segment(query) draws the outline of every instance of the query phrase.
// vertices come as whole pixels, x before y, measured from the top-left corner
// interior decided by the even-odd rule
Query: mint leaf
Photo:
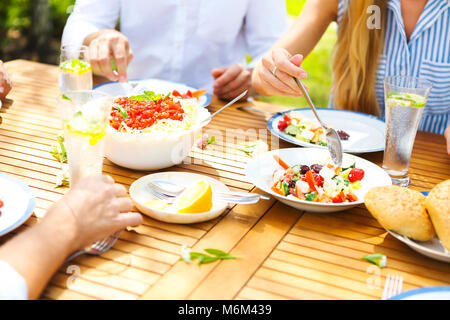
[[[123,119],[127,119],[128,118],[127,111],[122,107],[118,105],[114,105],[113,108],[119,111]]]
[[[209,137],[207,139],[207,144],[212,144],[216,142],[216,138],[213,136]]]
[[[360,258],[366,261],[374,264],[381,268],[387,267],[386,266],[387,258],[385,254],[379,253],[375,253],[377,254],[372,254],[366,255]]]

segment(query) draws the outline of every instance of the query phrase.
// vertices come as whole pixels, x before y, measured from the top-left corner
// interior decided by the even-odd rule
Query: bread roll
[[[397,186],[373,187],[365,196],[365,204],[370,213],[373,215],[384,228],[394,231],[409,238],[420,241],[427,241],[432,239],[435,235],[434,229],[424,204],[426,197],[417,191]]]
[[[438,237],[445,248],[450,252],[450,179],[440,183],[433,188],[429,194],[425,202],[426,209],[427,209],[430,216]]]

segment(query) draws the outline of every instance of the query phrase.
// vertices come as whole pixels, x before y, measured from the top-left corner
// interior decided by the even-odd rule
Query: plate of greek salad
[[[246,168],[246,176],[256,187],[272,195],[282,202],[297,209],[313,212],[334,212],[346,210],[364,203],[364,196],[369,189],[378,186],[392,185],[391,179],[384,170],[372,163],[356,156],[344,153],[342,166],[336,166],[330,158],[328,150],[313,148],[292,148],[271,151],[262,154],[249,161]]]
[[[363,153],[383,151],[385,147],[385,122],[380,118],[370,115],[352,111],[326,108],[318,108],[318,114],[321,119],[326,125],[335,129],[340,137],[344,152],[353,153]],[[317,121],[311,109],[294,109],[277,113],[268,120],[268,128],[273,134],[281,139],[299,146],[308,147],[327,148],[327,143],[324,129]]]
[[[149,91],[165,96],[169,94],[173,97],[180,100],[188,100],[195,101],[200,107],[207,107],[211,101],[211,95],[204,89],[198,89],[185,84],[178,83],[159,79],[141,79],[137,80],[130,80],[126,83],[114,82],[108,82],[100,84],[94,87],[94,90],[99,90],[112,96],[121,96],[138,95],[144,93],[144,91]]]

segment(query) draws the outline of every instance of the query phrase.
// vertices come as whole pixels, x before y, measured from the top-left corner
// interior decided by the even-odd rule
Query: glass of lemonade
[[[92,68],[89,61],[88,50],[89,50],[87,46],[82,46],[79,48],[70,45],[68,46],[61,46],[61,52],[59,69],[59,83],[60,91],[63,92],[75,90],[91,90],[93,86]]]
[[[104,138],[106,134],[107,123],[112,103],[112,97],[98,91],[86,90],[68,91],[64,93],[59,97],[58,102],[63,122],[64,132],[64,138],[67,155],[69,169],[70,183],[73,186],[82,178],[92,175],[100,175],[102,172],[104,153]]]
[[[432,85],[430,81],[418,78],[405,76],[393,76],[384,78],[385,97],[386,123],[386,135],[385,148],[383,162],[383,167],[390,176],[394,185],[406,186],[410,186],[410,179],[408,173],[410,160],[417,129],[423,113]]]

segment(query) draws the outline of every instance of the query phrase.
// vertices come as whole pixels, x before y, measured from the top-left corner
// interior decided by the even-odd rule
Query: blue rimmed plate
[[[35,199],[30,188],[19,180],[10,176],[0,173],[0,199],[4,202],[4,206],[1,208],[0,225],[0,236],[8,233],[23,224],[31,215],[35,206]]]
[[[323,122],[337,130],[342,130],[348,133],[350,136],[348,140],[342,142],[344,152],[351,153],[365,153],[383,151],[385,147],[385,123],[382,119],[372,115],[346,110],[323,108],[317,108],[319,116]],[[271,117],[268,122],[268,129],[276,136],[283,140],[299,146],[308,147],[327,148],[300,140],[279,130],[278,125],[279,121],[288,113],[292,111],[299,111],[303,114],[305,118],[313,120],[315,117],[311,109],[299,109],[287,110],[276,114]]]
[[[407,291],[395,296],[390,298],[390,300],[450,300],[450,286],[443,286],[441,287],[434,287],[420,288]]]
[[[156,79],[137,79],[135,80],[129,80],[130,83],[138,83],[139,89],[153,91],[156,93],[166,94],[175,90],[179,91],[180,93],[184,93],[188,90],[192,91],[199,90],[186,84],[178,83],[164,80]],[[129,91],[129,87],[125,84],[118,82],[108,82],[97,85],[92,89],[99,90],[112,96],[127,96]],[[206,107],[210,104],[211,100],[211,95],[207,93],[200,97],[198,101],[200,106]],[[137,87],[135,88],[139,91]]]

